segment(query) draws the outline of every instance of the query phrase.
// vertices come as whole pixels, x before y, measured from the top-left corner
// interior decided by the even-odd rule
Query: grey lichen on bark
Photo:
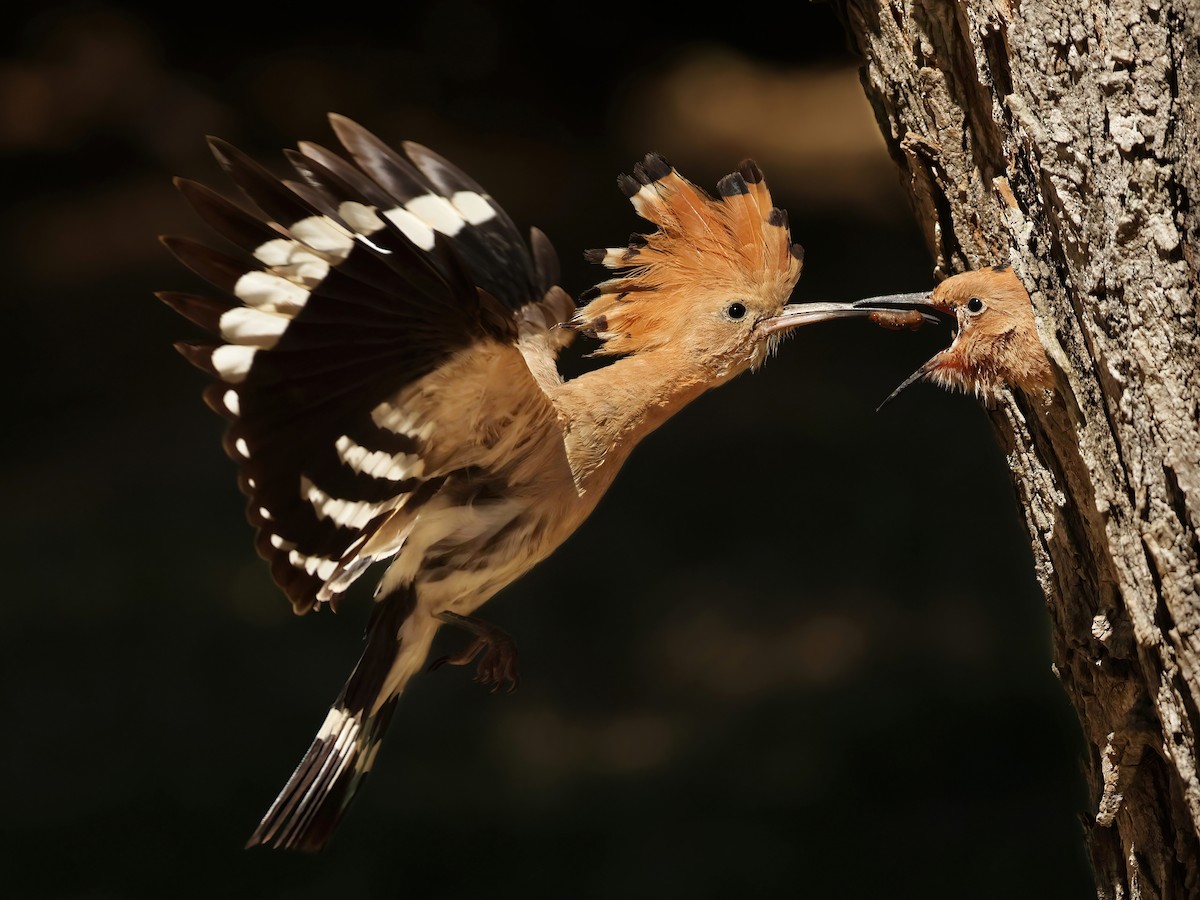
[[[1195,0],[882,0],[834,0],[863,59],[862,80],[935,259],[935,276],[1010,261],[1032,295],[1040,334],[1056,368],[1057,388],[1046,398],[1005,391],[989,408],[1024,511],[1052,625],[1054,666],[1080,718],[1089,747],[1085,766],[1093,800],[1086,835],[1101,898],[1194,898],[1200,896],[1200,775],[1196,757],[1200,714],[1200,225],[1200,3]]]

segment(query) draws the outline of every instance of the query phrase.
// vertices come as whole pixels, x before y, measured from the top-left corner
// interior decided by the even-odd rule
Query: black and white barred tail
[[[374,762],[399,696],[388,683],[388,676],[402,651],[400,630],[415,606],[415,589],[409,584],[377,602],[366,632],[366,648],[303,759],[250,838],[246,846],[267,845],[278,848],[313,852],[324,848]]]
[[[440,375],[448,365],[476,378],[506,352],[522,357],[539,383],[558,384],[555,358],[574,332],[556,326],[570,318],[575,304],[558,285],[559,263],[548,238],[535,228],[526,239],[491,195],[457,167],[423,146],[406,141],[395,150],[351,120],[329,117],[340,151],[304,141],[286,154],[293,176],[280,178],[223,140],[211,139],[212,152],[251,205],[245,206],[193,181],[176,181],[185,198],[224,242],[220,248],[186,237],[163,237],[164,243],[184,264],[217,289],[217,295],[172,291],[158,296],[209,334],[198,342],[181,342],[176,349],[213,379],[204,392],[205,402],[228,421],[223,447],[238,467],[238,484],[247,498],[246,515],[257,531],[256,548],[298,614],[337,602],[367,569],[400,556],[427,503],[444,510],[464,482],[473,498],[482,482],[481,443],[459,420],[472,421],[490,399],[465,410]],[[394,575],[373,614],[362,657],[301,763],[249,842],[311,851],[324,846],[373,762],[397,697],[424,659],[438,623],[425,612],[414,616],[412,589]],[[544,404],[530,382],[529,402]],[[404,565],[417,567],[418,551]]]

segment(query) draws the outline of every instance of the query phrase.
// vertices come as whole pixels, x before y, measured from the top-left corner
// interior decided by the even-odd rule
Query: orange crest
[[[649,154],[634,169],[634,176],[620,175],[617,183],[641,216],[659,227],[649,235],[632,234],[628,247],[588,250],[585,258],[623,272],[583,293],[572,326],[605,342],[596,354],[631,354],[666,344],[673,330],[670,324],[686,314],[690,297],[701,291],[719,291],[733,297],[749,293],[777,295],[781,308],[802,272],[803,248],[791,244],[786,211],[774,207],[760,168],[751,160],[742,161],[738,169],[720,180],[716,199],[683,177],[661,155]]]

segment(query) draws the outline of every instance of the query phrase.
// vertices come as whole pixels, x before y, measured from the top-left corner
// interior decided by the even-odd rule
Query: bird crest
[[[634,169],[634,175],[620,175],[618,185],[641,216],[659,227],[652,234],[632,234],[628,246],[587,251],[584,258],[620,272],[582,294],[572,327],[603,342],[596,355],[632,354],[667,344],[696,291],[716,291],[732,297],[754,294],[776,297],[783,306],[802,272],[803,248],[791,243],[786,211],[774,207],[760,168],[751,160],[742,161],[737,171],[721,178],[715,198],[679,174],[661,155],[649,154]]]

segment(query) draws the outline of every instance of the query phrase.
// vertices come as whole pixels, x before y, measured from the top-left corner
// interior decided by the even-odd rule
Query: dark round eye
[[[725,313],[730,319],[739,320],[743,318],[747,313],[747,309],[742,303],[734,301],[727,306]]]
[[[978,297],[971,297],[967,303],[967,310],[971,313],[978,313],[982,311],[984,307],[984,302]]]

